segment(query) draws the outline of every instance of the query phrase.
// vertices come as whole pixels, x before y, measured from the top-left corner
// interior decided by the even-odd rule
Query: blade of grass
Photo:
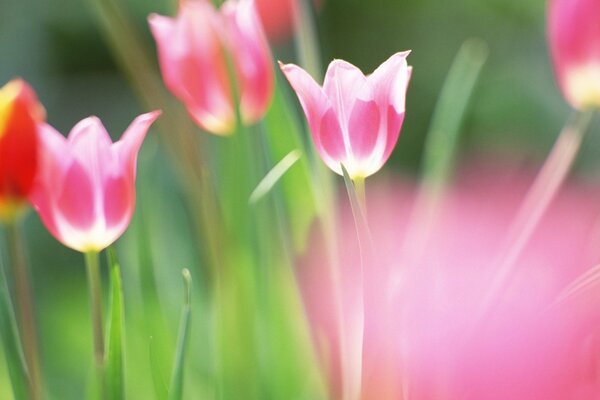
[[[24,400],[29,399],[28,388],[28,374],[25,362],[23,350],[18,335],[16,320],[14,315],[13,308],[5,278],[1,256],[0,259],[0,334],[7,363],[14,396],[16,400]]]
[[[124,315],[123,294],[120,267],[118,263],[114,249],[108,248],[108,254],[109,264],[111,271],[111,302],[109,320],[109,325],[107,331],[107,342],[106,346],[107,352],[106,368],[105,373],[107,395],[107,399],[116,400],[125,398],[124,381],[124,370],[123,366],[124,360]]]
[[[155,398],[159,400],[163,400],[168,398],[168,388],[165,381],[162,371],[160,362],[157,353],[156,348],[153,337],[150,337],[149,348],[149,352],[150,364],[152,375],[152,381],[154,389]]]
[[[299,150],[293,150],[275,165],[259,183],[251,195],[249,200],[250,204],[255,204],[266,195],[267,195],[276,184],[285,174],[300,158],[301,154]]]
[[[185,297],[180,322],[178,339],[169,389],[169,400],[178,400],[182,399],[184,382],[184,371],[186,351],[189,340],[191,312],[191,276],[188,269],[184,269],[182,272],[184,283],[184,291]]]
[[[316,187],[316,178],[314,173],[311,169],[311,158],[314,158],[312,145],[308,145],[303,137],[301,128],[291,109],[289,99],[282,86],[285,82],[281,78],[280,72],[277,76],[277,83],[272,104],[264,120],[264,133],[268,144],[270,160],[280,160],[292,151],[299,150],[304,156],[296,162],[297,166],[285,174],[281,179],[281,187],[285,216],[289,223],[291,237],[296,251],[301,252],[305,249],[308,232],[316,216],[320,213],[319,208],[325,207],[321,198],[323,191]]]
[[[424,179],[427,185],[432,185],[438,189],[447,182],[453,170],[453,166],[462,125],[466,115],[466,111],[482,69],[488,56],[488,48],[485,42],[478,39],[471,39],[464,42],[459,51],[448,74],[436,105],[427,136],[424,157]]]

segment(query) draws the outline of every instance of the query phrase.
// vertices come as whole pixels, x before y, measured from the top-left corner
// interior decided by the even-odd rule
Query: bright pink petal
[[[73,229],[83,231],[91,229],[96,221],[96,214],[95,209],[97,201],[95,194],[94,183],[94,178],[90,176],[87,168],[80,164],[78,160],[73,160],[72,164],[65,172],[61,188],[57,188],[57,195],[55,207],[59,210],[58,225],[59,230],[63,224],[69,225],[69,229]],[[63,241],[68,245],[68,237]]]
[[[86,169],[88,176],[94,179],[102,179],[101,173],[109,167],[114,169],[116,160],[111,151],[112,140],[101,121],[96,117],[89,117],[79,122],[70,132],[67,140],[70,153],[77,159],[80,165]]]
[[[135,188],[132,181],[125,176],[110,177],[105,181],[103,189],[103,195],[104,217],[107,229],[124,229],[129,223],[133,213],[135,202]],[[117,237],[121,235],[122,231],[116,233]]]
[[[280,62],[279,64],[282,71],[290,83],[296,93],[304,111],[312,134],[315,141],[320,141],[318,133],[320,130],[322,116],[331,108],[329,101],[322,89],[306,71],[299,67],[293,64],[283,64]]]
[[[367,80],[362,72],[356,67],[349,63],[342,60],[333,60],[329,66],[324,81],[323,90],[329,99],[335,110],[340,120],[340,124],[345,127],[348,125],[349,119],[355,102],[357,98],[364,96]],[[372,99],[366,98],[361,98],[366,101]]]
[[[365,101],[357,99],[350,115],[348,127],[349,137],[353,157],[355,158],[357,163],[367,159],[371,156],[377,143],[380,132],[380,115],[378,105],[373,101]]]
[[[177,98],[184,103],[189,113],[200,126],[210,132],[222,134],[232,130],[234,116],[231,101],[231,93],[221,38],[218,13],[208,1],[186,1],[181,3],[177,18],[172,19],[155,15],[149,16],[149,23],[157,44],[160,66],[166,85]]]
[[[395,147],[399,137],[401,128],[404,120],[404,112],[398,113],[394,107],[390,105],[388,109],[387,117],[387,121],[386,132],[387,135],[385,143],[384,153],[381,159],[382,160],[382,164],[386,162]]]
[[[242,115],[246,122],[253,123],[260,119],[265,113],[271,100],[274,84],[274,74],[272,64],[272,59],[267,40],[264,34],[253,0],[227,0],[222,7],[222,12],[227,28],[229,47],[234,59],[240,87]]]
[[[367,79],[372,85],[374,92],[374,98],[383,110],[390,104],[394,106],[398,114],[405,112],[405,101],[406,93],[411,74],[411,69],[407,66],[406,58],[410,53],[409,51],[396,53],[378,67]]]
[[[319,141],[315,143],[318,150],[323,160],[332,170],[341,175],[342,171],[340,165],[341,162],[347,165],[348,155],[339,122],[334,110],[331,107],[322,117],[319,129]]]
[[[32,204],[40,216],[44,224],[53,236],[59,237],[59,233],[54,213],[55,207],[55,193],[54,188],[62,186],[64,172],[72,162],[73,158],[68,151],[66,138],[48,124],[40,124],[38,132],[41,145],[39,163],[39,168],[35,183],[29,198]]]
[[[131,178],[135,178],[137,156],[141,146],[151,126],[161,114],[161,111],[155,111],[138,116],[128,127],[119,141],[113,145],[113,151],[116,151],[118,157],[122,164],[122,168],[126,171]]]

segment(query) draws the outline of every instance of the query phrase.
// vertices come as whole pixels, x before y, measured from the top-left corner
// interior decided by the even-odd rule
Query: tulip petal
[[[390,156],[398,140],[403,122],[405,113],[403,112],[399,114],[394,106],[390,105],[388,109],[387,116],[387,134],[386,138],[384,151],[382,159],[382,164],[385,163]]]
[[[71,153],[79,162],[81,166],[85,168],[89,176],[95,178],[102,178],[102,173],[108,169],[116,168],[116,160],[111,151],[112,141],[102,122],[96,117],[89,117],[79,122],[70,132],[67,140]]]
[[[352,154],[358,163],[362,160],[368,159],[373,152],[377,143],[380,132],[380,117],[379,108],[375,101],[365,101],[357,99],[351,112],[348,127],[349,137],[349,141],[351,145]],[[352,175],[351,171],[348,172]]]
[[[134,186],[127,177],[122,175],[107,178],[104,184],[103,191],[103,196],[104,216],[107,229],[120,228],[125,228],[131,219],[133,212],[135,200],[135,193]],[[116,233],[117,237],[121,235],[122,231]]]
[[[322,118],[318,132],[319,132],[319,140],[314,142],[324,162],[333,170],[341,176],[342,172],[340,165],[340,161],[345,162],[348,156],[346,146],[337,116],[333,108],[330,108]]]
[[[396,53],[383,63],[367,78],[373,87],[375,100],[381,105],[385,105],[390,104],[394,106],[398,114],[405,112],[405,97],[411,75],[411,69],[407,66],[406,58],[410,53],[410,51]]]
[[[29,199],[47,228],[53,236],[60,237],[54,212],[55,206],[55,192],[57,187],[62,187],[64,172],[72,162],[73,158],[69,152],[66,138],[48,124],[41,124],[39,127],[39,136],[41,144],[40,152],[39,169],[32,191],[30,194]]]
[[[227,70],[219,30],[219,18],[214,7],[205,1],[187,1],[182,3],[176,19],[153,15],[149,16],[149,24],[156,41],[162,75],[168,88],[178,99],[184,103],[189,113],[200,126],[214,133],[226,133],[232,130],[234,115],[231,103],[231,89],[228,82]]]
[[[56,204],[66,224],[70,229],[74,228],[83,231],[91,229],[94,224],[96,217],[95,208],[97,201],[95,197],[92,178],[86,168],[76,160],[73,160],[72,164],[65,172],[64,179],[57,199]],[[62,218],[57,220],[59,229],[60,229],[63,222]]]
[[[135,179],[137,155],[150,127],[161,114],[161,111],[155,111],[138,116],[129,126],[124,133],[121,139],[113,145],[113,150],[117,155],[124,169]]]
[[[329,65],[324,81],[323,90],[329,99],[335,110],[343,126],[347,126],[356,99],[361,97],[361,94],[365,93],[365,88],[367,80],[363,73],[355,66],[343,60],[334,60]],[[367,97],[362,100],[372,100]]]
[[[267,40],[263,31],[253,0],[227,0],[222,6],[221,11],[228,29],[226,30],[229,34],[229,47],[234,58],[241,98],[241,113],[247,123],[254,123],[261,117],[268,105],[272,96],[274,84],[273,68],[271,62],[271,56]]]
[[[306,71],[294,64],[284,64],[280,62],[279,64],[282,71],[290,83],[297,95],[307,118],[310,130],[316,142],[320,142],[319,134],[321,127],[321,121],[322,117],[331,107],[330,103],[322,89]]]

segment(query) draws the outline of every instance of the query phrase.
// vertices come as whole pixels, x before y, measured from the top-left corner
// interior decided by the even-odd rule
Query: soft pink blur
[[[66,246],[82,252],[99,251],[107,247],[120,237],[129,224],[135,207],[135,184],[137,155],[148,130],[161,112],[153,112],[139,116],[133,121],[118,142],[113,143],[108,133],[98,118],[92,117],[83,120],[74,127],[66,138],[49,125],[44,123],[40,127],[41,155],[39,172],[31,197],[31,201],[46,227],[54,237]]]
[[[577,277],[600,261],[600,189],[571,184],[557,197],[520,258],[514,275],[491,307],[478,318],[481,303],[495,273],[494,262],[504,247],[508,227],[531,180],[523,174],[494,170],[465,174],[443,199],[438,214],[428,231],[424,231],[427,222],[413,214],[417,188],[411,182],[396,180],[368,188],[368,210],[376,257],[366,262],[364,270],[365,309],[365,334],[363,356],[363,400],[512,399],[600,399],[600,295],[576,297],[551,307],[558,294]],[[341,398],[341,370],[333,285],[330,280],[322,241],[316,235],[299,271],[303,296],[318,349],[331,379],[331,398]],[[354,313],[356,288],[360,283],[360,263],[352,216],[347,205],[340,213],[339,235],[343,301],[346,312]]]
[[[600,0],[549,0],[547,29],[552,59],[560,87],[568,102],[576,109],[582,109],[588,107],[600,107]]]
[[[181,0],[176,19],[152,14],[148,20],[157,45],[160,66],[166,86],[186,107],[193,120],[203,129],[216,134],[232,134],[236,128],[235,105],[233,104],[232,85],[229,78],[227,57],[231,57],[240,96],[240,111],[244,124],[256,123],[266,112],[270,104],[274,83],[274,78],[271,55],[253,0],[227,0],[218,12],[209,0]]]
[[[356,67],[342,60],[335,60],[330,63],[322,87],[305,71],[294,64],[279,65],[298,96],[306,115],[315,145],[321,157],[328,167],[338,174],[342,174],[340,163],[344,164],[351,178],[366,177],[378,171],[388,159],[397,142],[405,113],[405,97],[412,69],[407,65],[406,58],[409,52],[401,52],[393,55],[370,75],[366,76]]]

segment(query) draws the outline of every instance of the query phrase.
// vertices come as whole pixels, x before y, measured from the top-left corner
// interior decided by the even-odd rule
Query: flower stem
[[[368,215],[367,214],[366,202],[365,179],[364,177],[354,177],[353,182],[354,186],[360,208],[364,216]]]
[[[91,313],[94,350],[94,359],[95,371],[100,392],[103,393],[103,378],[104,356],[103,320],[102,311],[102,294],[99,261],[99,253],[95,251],[90,251],[85,253],[85,260],[86,264],[88,281],[90,300]]]
[[[12,221],[7,224],[7,237],[10,251],[13,279],[13,283],[15,290],[19,324],[27,368],[29,372],[29,387],[32,400],[39,399],[42,397],[40,364],[39,359],[39,345],[36,330],[36,326],[33,305],[31,283],[27,264],[25,256],[19,228],[16,221]]]

